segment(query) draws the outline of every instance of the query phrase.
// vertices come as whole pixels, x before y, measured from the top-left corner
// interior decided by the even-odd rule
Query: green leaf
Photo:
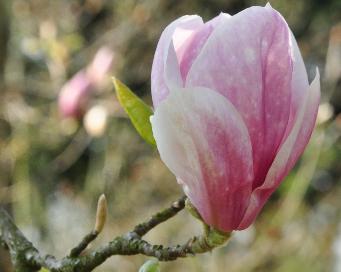
[[[157,146],[153,135],[150,121],[150,117],[153,113],[152,109],[146,104],[138,97],[125,85],[122,82],[115,78],[113,78],[113,81],[116,91],[119,102],[126,112],[131,120],[135,128],[145,141],[154,146]]]
[[[140,267],[139,272],[160,272],[159,264],[158,260],[149,260],[147,261]]]
[[[40,268],[42,269],[38,272],[51,272],[45,268]]]

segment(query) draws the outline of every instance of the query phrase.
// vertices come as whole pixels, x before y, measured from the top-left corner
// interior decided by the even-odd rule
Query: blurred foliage
[[[96,114],[85,126],[82,119],[63,119],[59,116],[57,102],[58,93],[65,82],[78,71],[88,65],[98,49],[105,45],[114,52],[114,64],[110,74],[119,78],[150,105],[150,73],[154,50],[163,28],[177,17],[186,14],[199,14],[206,20],[222,11],[233,14],[251,5],[264,5],[266,1],[238,0],[127,0],[123,1],[87,0],[0,0],[0,203],[9,209],[27,236],[44,252],[62,256],[93,227],[97,197],[105,191],[109,205],[109,222],[94,247],[129,229],[144,218],[178,197],[181,191],[174,178],[162,163],[157,153],[139,137],[117,102],[109,76],[92,96],[87,109],[100,106],[108,117],[101,135],[90,134],[89,126],[96,126]],[[267,205],[254,226],[245,231],[236,233],[228,245],[203,256],[160,264],[161,271],[216,271],[245,272],[272,271],[276,272],[297,271],[341,271],[341,189],[340,185],[341,167],[341,78],[341,0],[272,0],[271,5],[282,13],[298,40],[310,77],[318,66],[322,75],[322,104],[320,108],[318,126],[307,150],[299,163]],[[153,242],[175,244],[200,231],[200,226],[185,213],[180,215],[148,234],[147,238]],[[110,259],[95,271],[137,271],[147,258],[141,257],[118,257]],[[6,252],[0,251],[0,272],[12,271]]]

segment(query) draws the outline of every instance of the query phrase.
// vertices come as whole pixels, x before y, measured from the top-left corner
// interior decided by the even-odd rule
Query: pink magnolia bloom
[[[112,50],[106,47],[101,47],[97,52],[91,64],[88,66],[87,71],[88,74],[94,84],[98,85],[102,83],[110,70],[111,69],[114,58],[114,54],[113,54]]]
[[[295,164],[309,140],[315,123],[320,96],[320,86],[318,69],[314,81],[309,85],[306,70],[296,41],[283,17],[269,5],[265,7],[251,7],[233,16],[222,14],[204,24],[200,16],[184,16],[171,23],[163,32],[157,47],[152,69],[152,95],[155,112],[151,119],[153,131],[159,152],[163,161],[174,174],[192,203],[198,210],[205,222],[223,231],[241,230],[247,228],[254,220],[268,199]]]
[[[58,101],[59,111],[63,117],[67,118],[68,117],[77,117],[82,115],[88,99],[89,93],[92,87],[92,84],[87,75],[82,69],[68,81],[62,88],[60,92]]]
[[[68,81],[64,85],[60,91],[58,99],[59,112],[65,118],[69,117],[73,117],[73,118],[82,116],[89,100],[91,95],[91,92],[97,88],[105,79],[109,72],[111,68],[114,56],[112,51],[106,47],[101,47],[97,52],[94,58],[90,64],[86,68],[81,70]]]
[[[75,75],[67,82],[65,83],[60,92],[58,100],[59,107],[59,111],[63,117],[78,117],[83,114],[92,91],[104,81],[106,77],[112,66],[113,58],[113,53],[110,49],[106,47],[101,47],[97,52],[93,60],[86,68],[81,70]]]

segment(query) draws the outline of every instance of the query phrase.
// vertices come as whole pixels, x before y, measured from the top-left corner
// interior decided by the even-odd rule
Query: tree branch
[[[87,247],[90,243],[96,239],[99,233],[96,231],[92,231],[84,237],[80,243],[74,248],[70,251],[69,257],[76,257],[80,255]]]
[[[35,262],[35,258],[39,256],[38,250],[34,248],[32,244],[27,240],[21,232],[14,224],[7,212],[3,209],[0,209],[0,231],[1,229],[0,238],[1,244],[5,244],[9,250],[11,257],[12,262],[15,267],[17,272],[26,272],[37,271],[39,265]]]
[[[186,257],[193,254],[207,252],[218,246],[224,244],[229,237],[229,234],[223,233],[208,227],[205,235],[189,239],[185,244],[176,246],[166,247],[162,245],[153,245],[142,239],[145,234],[156,226],[174,216],[185,207],[185,203],[186,197],[182,197],[168,208],[154,215],[147,221],[136,226],[133,230],[124,235],[116,237],[112,241],[92,252],[79,256],[82,251],[97,237],[98,232],[94,231],[84,237],[78,246],[71,250],[70,255],[60,260],[56,260],[54,256],[41,256],[38,251],[24,236],[15,225],[7,213],[2,209],[0,209],[0,244],[6,244],[9,248],[12,260],[17,272],[31,272],[38,271],[42,266],[48,269],[52,272],[86,272],[91,271],[102,263],[108,258],[114,255],[131,255],[142,254],[148,256],[152,256],[162,261],[171,261],[181,257]]]
[[[186,197],[184,196],[179,199],[179,200],[174,202],[170,207],[162,211],[157,213],[150,218],[151,219],[147,221],[140,224],[135,227],[133,232],[142,237],[143,236],[156,226],[161,223],[166,221],[170,218],[174,216],[185,207],[185,203]]]

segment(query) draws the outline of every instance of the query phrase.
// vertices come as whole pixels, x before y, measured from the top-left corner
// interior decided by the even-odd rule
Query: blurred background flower
[[[79,72],[69,81],[62,87],[59,97],[59,110],[63,117],[77,117],[83,113],[86,107],[87,102],[90,90],[92,86],[91,82],[87,75],[83,71]]]
[[[81,70],[68,81],[64,85],[61,89],[58,100],[59,106],[59,110],[63,118],[64,117],[76,118],[82,116],[87,109],[91,96],[91,92],[94,92],[103,88],[107,82],[109,72],[111,68],[113,57],[112,51],[105,47],[102,47],[96,54],[93,60],[86,68]]]
[[[28,237],[44,252],[62,256],[92,227],[98,197],[103,191],[107,194],[109,212],[107,225],[94,247],[129,229],[144,218],[178,197],[182,192],[174,183],[174,177],[161,162],[158,154],[140,138],[118,104],[110,80],[111,75],[117,77],[151,105],[150,90],[151,65],[158,39],[164,27],[183,14],[201,14],[206,21],[222,11],[233,14],[251,5],[266,5],[265,0],[191,0],[185,1],[149,0],[135,1],[88,0],[58,1],[28,0],[0,0],[0,203],[8,208]],[[170,263],[160,263],[161,271],[225,271],[227,267],[232,272],[269,271],[279,272],[292,271],[340,271],[340,259],[341,189],[340,185],[341,167],[341,79],[340,42],[341,4],[339,0],[272,0],[271,5],[282,13],[297,38],[311,80],[314,75],[316,65],[320,68],[322,97],[318,126],[306,151],[298,164],[267,205],[254,226],[237,234],[227,246],[198,258],[189,258]],[[200,225],[183,212],[175,218],[152,231],[146,238],[153,242],[175,244],[200,231]],[[87,79],[78,85],[92,85],[85,102],[80,103],[82,113],[75,118],[61,118],[58,99],[62,89],[81,73]],[[141,256],[112,258],[95,271],[136,271],[146,259]],[[0,272],[13,271],[8,261],[8,254],[0,250]],[[110,51],[113,57],[104,57]]]

